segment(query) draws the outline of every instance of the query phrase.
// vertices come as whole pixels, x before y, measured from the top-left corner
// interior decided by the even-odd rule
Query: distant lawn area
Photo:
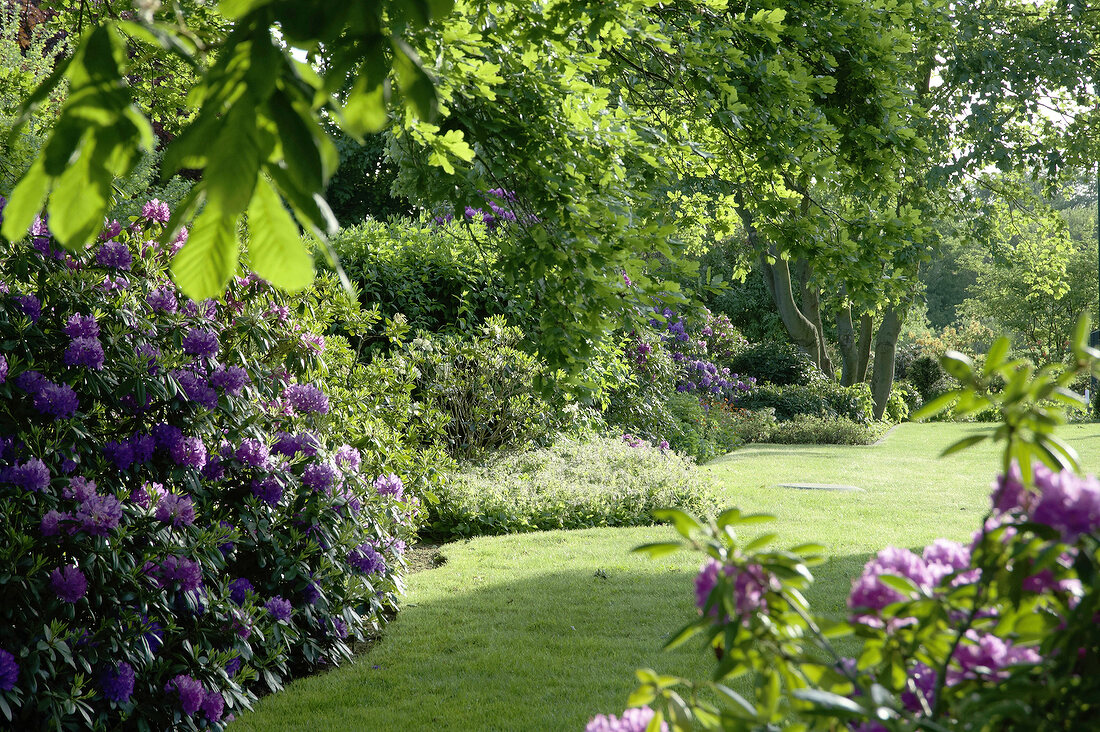
[[[445,565],[411,575],[406,605],[378,645],[347,667],[299,680],[279,694],[267,697],[231,727],[234,732],[281,730],[360,730],[373,732],[435,730],[582,730],[593,713],[620,713],[634,684],[633,669],[645,666],[685,676],[704,677],[712,666],[696,644],[665,654],[660,645],[692,614],[692,579],[700,560],[686,553],[652,561],[628,553],[637,544],[664,539],[673,533],[664,526],[537,533],[478,539],[444,546]],[[753,512],[776,513],[782,544],[816,541],[828,546],[830,560],[814,571],[818,581],[809,596],[819,612],[840,613],[852,579],[870,554],[889,544],[916,549],[938,537],[967,539],[986,509],[991,482],[997,471],[998,451],[985,445],[939,460],[937,454],[957,438],[990,428],[983,425],[903,424],[877,445],[867,447],[759,445],[747,447],[700,468],[712,473],[726,503]],[[1087,472],[1100,472],[1100,424],[1065,427],[1060,434],[1078,449]],[[781,483],[848,484],[862,489],[857,492],[815,491],[775,487]]]

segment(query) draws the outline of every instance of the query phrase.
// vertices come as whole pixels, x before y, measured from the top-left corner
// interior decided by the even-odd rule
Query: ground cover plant
[[[0,718],[17,728],[220,728],[261,692],[277,690],[290,674],[347,660],[352,642],[377,628],[396,604],[404,541],[413,529],[414,499],[374,452],[339,443],[339,409],[311,377],[322,365],[323,338],[304,330],[284,299],[255,277],[237,278],[222,302],[194,302],[182,296],[165,275],[172,248],[153,244],[171,213],[154,199],[134,222],[110,222],[102,239],[78,254],[60,251],[44,219],[36,220],[30,239],[5,251],[0,264],[0,558],[2,591],[16,601],[0,605]]]
[[[594,713],[620,714],[637,682],[632,673],[641,665],[683,677],[702,678],[714,664],[692,643],[664,653],[658,650],[695,610],[693,583],[701,559],[686,552],[651,561],[629,553],[637,544],[675,539],[675,532],[663,526],[545,532],[482,538],[447,545],[439,550],[447,559],[441,567],[409,576],[407,604],[376,647],[347,668],[297,681],[282,693],[266,698],[234,725],[233,730],[278,730],[320,724],[355,730],[582,729]],[[828,561],[813,571],[817,580],[806,593],[817,610],[843,618],[851,583],[869,557],[887,545],[919,549],[940,537],[966,541],[987,509],[992,470],[999,452],[989,443],[938,460],[935,455],[959,439],[987,433],[988,425],[905,423],[875,446],[749,445],[700,469],[713,477],[723,505],[739,504],[746,513],[768,512],[780,517],[771,527],[782,546],[816,541],[827,546]],[[1100,439],[1097,425],[1070,425],[1060,432],[1067,441],[1084,446]],[[863,490],[847,493],[776,488],[779,483],[847,483]],[[1100,472],[1100,452],[1082,451],[1083,468]],[[598,663],[577,663],[580,657],[600,659]]]
[[[430,505],[423,533],[432,538],[446,540],[465,537],[542,530],[645,525],[654,523],[653,510],[672,505],[689,505],[701,515],[711,515],[716,507],[714,491],[706,475],[695,470],[692,461],[672,452],[667,445],[653,445],[630,434],[622,437],[592,437],[584,439],[561,439],[551,446],[500,457],[483,465],[470,465],[452,473],[438,493],[438,502]]]

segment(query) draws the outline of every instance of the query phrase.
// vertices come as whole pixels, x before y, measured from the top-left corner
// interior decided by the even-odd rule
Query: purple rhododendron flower
[[[3,649],[0,649],[0,691],[10,691],[15,685],[18,679],[19,673],[19,667],[13,654]]]
[[[170,455],[173,461],[179,466],[200,469],[206,464],[207,454],[205,446],[200,437],[186,437],[171,448]]]
[[[171,219],[171,213],[167,204],[154,198],[148,201],[143,205],[141,213],[142,218],[149,222],[153,222],[165,224]]]
[[[167,493],[158,502],[154,514],[157,519],[163,523],[177,527],[193,525],[195,512],[192,500],[189,496]]]
[[[320,599],[321,595],[320,589],[316,583],[311,581],[306,586],[302,593],[303,598],[308,604],[313,605]]]
[[[403,496],[403,484],[400,478],[395,474],[392,473],[387,475],[381,475],[374,480],[373,485],[379,495],[388,496],[392,496],[398,500],[402,500]]]
[[[84,501],[76,512],[74,518],[81,530],[93,536],[106,536],[119,525],[122,515],[122,504],[114,495],[94,495]]]
[[[246,370],[238,366],[217,367],[210,377],[210,382],[211,386],[221,389],[228,394],[235,395],[239,395],[241,391],[250,381],[249,375]]]
[[[74,499],[80,501],[86,501],[96,495],[96,483],[82,476],[75,476],[69,480],[69,485],[62,491],[64,498]]]
[[[85,338],[98,338],[100,331],[98,324],[94,316],[85,316],[78,312],[70,316],[64,329],[65,334],[72,339]]]
[[[157,313],[174,314],[178,307],[178,302],[175,294],[173,290],[170,286],[163,286],[150,292],[147,297],[147,302],[153,312]]]
[[[335,454],[335,460],[336,464],[349,469],[353,472],[357,472],[361,464],[361,457],[358,450],[350,446],[345,444],[338,449]]]
[[[0,385],[6,382],[9,366],[6,357],[2,354],[0,354]]]
[[[182,346],[185,353],[199,357],[214,358],[220,350],[217,334],[210,330],[199,328],[193,328],[183,337]]]
[[[58,536],[61,530],[60,522],[64,520],[72,520],[73,516],[71,514],[60,512],[56,510],[50,510],[42,518],[40,524],[40,531],[44,537]]]
[[[153,482],[147,483],[141,487],[133,489],[130,495],[129,500],[133,503],[143,508],[149,508],[154,501],[158,501],[166,492],[161,484]]]
[[[280,596],[274,596],[266,602],[264,606],[273,617],[278,621],[288,620],[291,617],[293,609],[291,603]]]
[[[154,426],[152,430],[152,434],[158,447],[163,450],[169,453],[179,444],[182,443],[183,437],[182,431],[177,426],[161,423]]]
[[[100,239],[104,241],[112,239],[122,231],[122,224],[117,220],[111,220],[108,224],[107,222],[104,229],[100,234]]]
[[[212,410],[217,407],[217,393],[207,382],[205,378],[193,371],[187,370],[176,370],[171,373],[180,384],[186,398]]]
[[[866,563],[862,574],[854,583],[848,599],[848,608],[855,610],[869,610],[873,613],[882,609],[889,605],[907,599],[902,593],[883,583],[879,578],[884,574],[891,574],[909,579],[919,587],[927,591],[933,587],[943,575],[930,569],[926,561],[908,550],[888,546]],[[858,615],[853,619],[866,624],[877,624],[877,619],[867,615]],[[935,549],[932,556],[944,550]]]
[[[96,371],[102,370],[104,364],[105,356],[102,345],[97,338],[80,338],[72,339],[64,354],[64,362],[67,366],[74,367],[81,366]]]
[[[282,498],[284,489],[280,482],[273,476],[266,476],[268,477],[253,479],[251,486],[252,495],[272,506],[276,506]]]
[[[62,601],[70,603],[75,603],[85,595],[87,588],[87,581],[83,573],[74,565],[69,564],[56,569],[50,574],[51,587]]]
[[[307,466],[303,472],[301,480],[304,485],[316,491],[323,491],[326,495],[330,495],[333,487],[340,481],[341,477],[337,468],[330,463],[314,463]]]
[[[173,678],[164,688],[166,694],[177,693],[182,711],[189,717],[199,710],[205,698],[205,692],[200,682],[188,675],[180,674]]]
[[[230,599],[238,605],[243,605],[249,595],[253,593],[254,588],[251,582],[245,578],[238,578],[229,584],[230,594]]]
[[[209,722],[215,723],[221,720],[224,710],[224,700],[221,694],[215,691],[208,691],[205,695],[201,705],[202,710]]]
[[[201,567],[198,563],[183,557],[175,556],[168,556],[155,570],[159,586],[164,587],[174,582],[179,583],[181,591],[188,592],[196,590],[202,585]]]
[[[371,545],[365,543],[360,545],[348,555],[348,563],[360,572],[364,574],[380,573],[385,570],[385,564],[383,558]]]
[[[317,386],[310,384],[297,384],[286,387],[285,397],[290,406],[298,413],[309,413],[313,412],[324,414],[329,411],[329,403],[328,398]]]
[[[19,388],[32,396],[38,393],[46,384],[51,383],[40,372],[33,370],[28,370],[17,375],[14,380],[15,385]]]
[[[1049,525],[1060,532],[1064,543],[1074,543],[1083,534],[1092,532],[1100,528],[1100,484],[1094,476],[1082,478],[1071,471],[1052,472],[1041,464],[1034,466],[1035,485],[1039,493],[1038,498],[1034,500],[1030,509],[1030,517],[1032,521]]]
[[[1007,673],[1001,670],[1005,667],[1018,664],[1034,664],[1042,660],[1035,649],[1016,646],[992,634],[980,634],[974,630],[968,630],[965,636],[965,641],[958,646],[952,658],[958,665],[949,667],[946,680],[948,685],[954,685],[965,679],[986,678],[1001,680],[1007,677]]]
[[[133,667],[123,660],[115,666],[110,666],[100,674],[100,687],[108,700],[121,704],[128,703],[132,695],[135,682],[135,673]]]
[[[98,265],[109,268],[123,270],[130,270],[132,263],[132,255],[126,243],[112,240],[106,242],[101,245],[96,254],[96,261]]]
[[[12,466],[3,471],[3,480],[18,486],[28,491],[35,492],[43,491],[49,486],[51,478],[50,471],[43,461],[37,458],[32,458],[24,463]]]
[[[242,657],[237,656],[226,663],[225,668],[227,675],[231,677],[235,676],[239,671],[242,665]]]
[[[644,732],[655,715],[654,710],[648,707],[627,708],[619,718],[613,715],[598,715],[592,718],[586,726],[585,732]],[[662,732],[668,732],[668,725],[662,721],[660,728]]]
[[[19,308],[23,314],[27,315],[30,320],[36,324],[41,317],[42,309],[41,303],[35,295],[31,294],[17,296],[13,298],[19,306]]]
[[[35,395],[34,400],[34,408],[42,414],[52,416],[57,420],[71,418],[79,408],[79,402],[74,390],[67,384],[56,384],[47,381]]]
[[[255,468],[263,468],[268,462],[270,457],[268,449],[264,443],[256,439],[245,439],[236,452],[236,456],[239,461]]]
[[[345,622],[340,618],[336,617],[332,617],[331,622],[334,634],[341,639],[346,638],[348,634],[348,628]]]
[[[122,443],[115,441],[109,441],[104,445],[103,450],[105,457],[113,463],[118,470],[124,471],[130,467],[134,462],[135,458],[132,446],[128,442]]]

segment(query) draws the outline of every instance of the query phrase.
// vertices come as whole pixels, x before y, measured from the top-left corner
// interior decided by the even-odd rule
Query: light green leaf
[[[297,225],[266,178],[261,177],[257,185],[248,211],[251,236],[248,247],[250,265],[255,272],[278,288],[293,292],[306,288],[312,283],[314,275],[313,258],[302,242]]]
[[[18,241],[25,236],[36,215],[41,211],[49,189],[50,181],[44,170],[41,157],[38,157],[14,189],[10,198],[3,210],[3,223],[0,233],[9,242]]]
[[[185,294],[195,300],[218,297],[224,293],[225,286],[236,271],[239,253],[236,238],[236,217],[224,215],[216,206],[209,203],[196,220],[185,245],[172,261],[171,270],[174,280]]]
[[[645,554],[653,559],[673,553],[681,549],[682,545],[678,542],[658,542],[644,544],[634,548],[631,552]]]

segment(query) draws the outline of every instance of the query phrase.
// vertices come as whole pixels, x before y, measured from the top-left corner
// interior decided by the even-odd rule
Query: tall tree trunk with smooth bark
[[[856,334],[853,324],[850,303],[846,303],[837,311],[837,325],[838,341],[841,357],[841,386],[849,386],[854,383],[858,365],[857,340]]]
[[[875,338],[875,358],[871,383],[871,388],[874,405],[874,419],[878,420],[882,419],[892,389],[897,341],[899,337],[905,311],[897,305],[886,311]]]
[[[853,383],[860,383],[867,380],[867,375],[873,331],[873,319],[872,315],[868,313],[864,313],[860,319],[860,327],[859,338],[857,346],[857,365]]]

